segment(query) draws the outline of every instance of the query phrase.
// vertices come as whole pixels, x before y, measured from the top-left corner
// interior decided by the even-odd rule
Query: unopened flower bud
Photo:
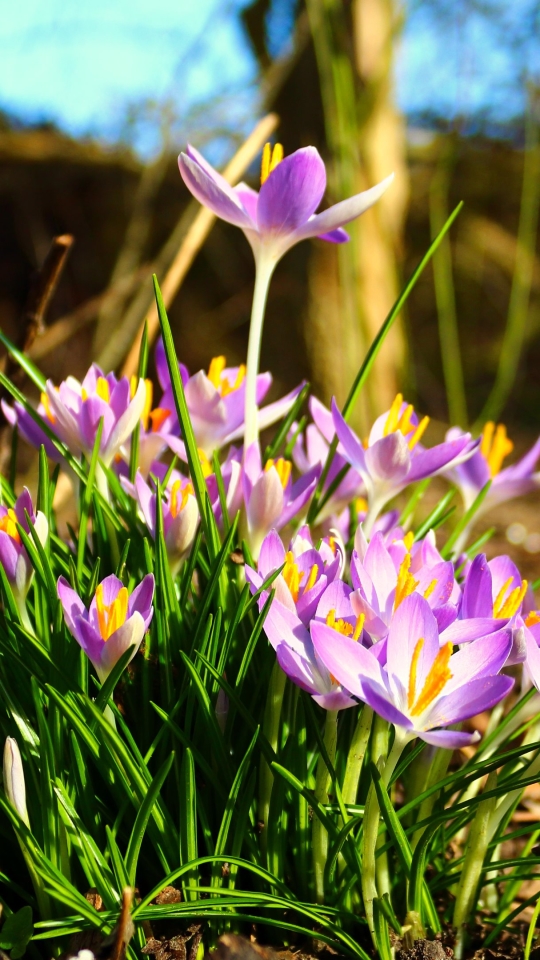
[[[4,789],[8,799],[26,825],[30,826],[27,812],[25,782],[22,761],[17,741],[9,736],[5,743],[3,759],[3,771]]]

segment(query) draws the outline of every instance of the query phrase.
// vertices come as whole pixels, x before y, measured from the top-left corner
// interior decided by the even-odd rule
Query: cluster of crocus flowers
[[[133,657],[139,648],[152,619],[153,611],[154,577],[150,573],[130,593],[119,578],[113,574],[107,577],[97,585],[95,593],[88,610],[78,594],[63,577],[59,578],[57,586],[58,596],[62,606],[67,627],[93,665],[101,682],[105,680],[123,653],[131,647]]]
[[[157,475],[155,479],[165,480],[165,474],[171,473],[161,500],[161,507],[163,523],[163,534],[171,571],[175,576],[190,549],[196,532],[199,520],[199,512],[191,481],[175,470],[169,472],[163,464],[155,463],[153,469]],[[135,479],[135,491],[146,525],[155,541],[156,536],[158,500],[155,481],[152,476],[151,482],[154,489],[146,482],[139,471]]]

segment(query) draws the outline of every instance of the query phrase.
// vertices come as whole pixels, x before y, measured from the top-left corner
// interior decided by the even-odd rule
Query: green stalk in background
[[[315,895],[317,903],[324,903],[325,898],[324,881],[324,874],[328,853],[328,833],[318,817],[313,817],[313,862],[315,885]],[[324,734],[324,744],[331,766],[335,762],[337,739],[337,729],[338,711],[327,710],[326,714]],[[315,793],[316,798],[322,805],[329,802],[328,793],[331,782],[331,774],[327,766],[326,759],[321,753],[318,760]]]
[[[467,429],[468,419],[459,337],[452,269],[451,244],[447,233],[443,238],[433,258],[433,265],[441,354],[450,423]],[[429,197],[430,223],[432,240],[439,235],[448,217],[448,200],[455,153],[455,144],[452,138],[443,144],[435,173],[431,179]]]
[[[501,348],[495,384],[478,421],[478,430],[488,420],[497,420],[506,404],[515,382],[521,358],[527,324],[533,275],[533,266],[536,243],[540,203],[540,93],[531,87],[529,91],[529,107],[527,116],[522,189],[515,264],[506,327]]]

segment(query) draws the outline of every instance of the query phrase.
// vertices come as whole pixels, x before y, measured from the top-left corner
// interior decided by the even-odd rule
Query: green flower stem
[[[347,758],[346,770],[342,790],[343,801],[345,805],[356,803],[359,781],[373,721],[373,710],[365,704],[361,710],[351,742]]]
[[[117,566],[120,560],[120,553],[116,530],[105,512],[104,515],[104,520],[108,535],[111,549],[111,557],[114,568]],[[96,466],[95,478],[97,490],[101,494],[108,504],[112,505],[109,487],[106,475],[99,460]]]
[[[33,636],[35,636],[35,630],[30,619],[26,602],[26,594],[24,597],[15,589],[13,593],[15,601],[22,625],[27,632]]]
[[[418,787],[417,795],[423,792],[442,780],[446,775],[452,756],[452,751],[444,749],[436,749],[431,761],[426,779],[423,785]],[[420,809],[416,817],[418,822],[422,822],[430,816],[439,794],[433,793],[421,803]],[[414,833],[411,839],[411,846],[414,851],[423,834],[423,828]]]
[[[263,325],[269,285],[276,263],[263,255],[256,257],[256,273],[251,315],[247,357],[246,387],[245,398],[245,449],[258,440],[258,426],[256,390],[257,376],[259,370]]]
[[[281,713],[287,677],[276,660],[272,669],[265,709],[263,724],[263,731],[273,750],[277,753],[279,742],[279,736]],[[264,853],[266,853],[268,819],[271,795],[274,781],[274,774],[264,759],[261,758],[259,777],[259,793],[258,818],[262,826],[261,835],[261,845]]]
[[[369,790],[364,817],[362,890],[363,894],[366,917],[375,948],[378,949],[377,941],[374,924],[374,900],[378,894],[376,878],[377,874],[376,859],[376,852],[378,837],[380,812],[376,793],[372,783]],[[374,727],[374,735],[372,745],[373,760],[380,769],[383,787],[387,787],[394,770],[405,746],[410,738],[406,731],[396,726],[394,744],[385,762],[384,754],[376,755],[382,744],[382,721],[378,717]]]
[[[465,926],[471,917],[476,901],[476,897],[482,869],[488,846],[490,833],[489,828],[491,818],[496,806],[497,797],[489,797],[479,804],[471,826],[454,909],[453,923],[456,933],[455,960],[462,960],[465,938]],[[485,788],[486,793],[494,789],[497,783],[497,774],[494,770],[488,777]]]
[[[316,903],[324,903],[324,872],[328,851],[328,837],[327,832],[318,817],[314,816],[312,837],[313,849],[313,861]],[[326,713],[324,736],[324,743],[329,761],[333,767],[336,753],[337,737],[337,727],[338,711],[330,711]],[[320,803],[325,804],[329,803],[328,793],[332,778],[325,761],[324,757],[320,755],[318,761],[316,778],[315,797]]]

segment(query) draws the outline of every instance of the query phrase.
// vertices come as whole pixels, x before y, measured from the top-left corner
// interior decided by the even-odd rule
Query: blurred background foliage
[[[322,400],[344,399],[368,343],[450,210],[463,198],[466,204],[451,234],[411,295],[400,325],[385,346],[358,417],[359,428],[391,401],[398,387],[436,420],[470,425],[501,416],[520,436],[540,429],[540,263],[537,232],[540,183],[538,68],[540,61],[540,14],[537,0],[323,0],[255,0],[209,7],[206,20],[176,61],[159,95],[139,89],[100,120],[44,121],[45,112],[6,94],[0,125],[0,326],[19,343],[24,342],[24,306],[32,278],[56,234],[72,233],[76,239],[43,332],[30,352],[53,380],[83,373],[92,358],[119,369],[150,304],[150,272],[155,269],[162,282],[197,212],[178,175],[175,157],[188,138],[220,166],[236,151],[259,116],[271,110],[280,116],[277,137],[288,152],[315,143],[327,163],[329,203],[369,186],[395,170],[396,182],[380,203],[351,227],[351,243],[338,248],[317,241],[296,246],[279,266],[271,289],[263,347],[263,367],[274,372],[276,395],[307,377]],[[245,358],[253,277],[252,255],[241,231],[217,221],[169,308],[179,355],[193,371],[221,352],[234,364]],[[17,39],[27,58],[18,74],[22,90],[32,86],[24,70],[45,50],[47,37],[30,26]],[[176,3],[177,22],[169,27],[173,41],[183,15],[188,25],[190,4]],[[73,45],[89,25],[76,21],[67,40]],[[94,60],[87,82],[92,85],[104,64]],[[47,48],[51,73],[56,66],[54,46]],[[257,187],[256,163],[245,178]],[[169,26],[159,22],[162,49]],[[110,8],[121,13],[126,5],[119,0]]]

